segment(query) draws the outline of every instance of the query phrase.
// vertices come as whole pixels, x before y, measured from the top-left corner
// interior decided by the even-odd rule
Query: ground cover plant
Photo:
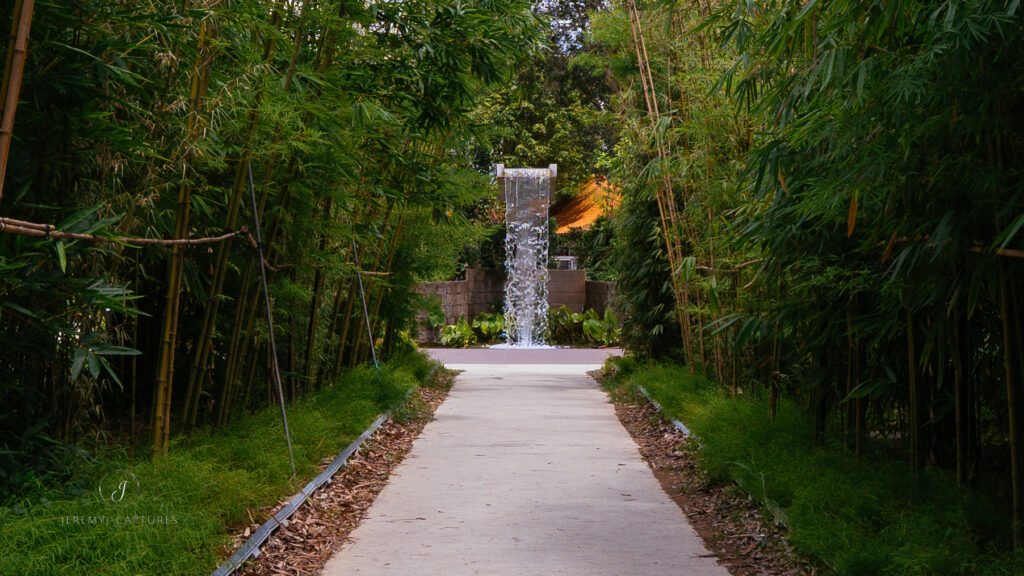
[[[477,342],[477,337],[472,328],[464,317],[460,317],[455,324],[444,326],[441,331],[441,337],[439,342],[442,346],[464,348],[471,346]]]
[[[485,343],[489,343],[498,341],[502,335],[505,328],[505,316],[501,313],[482,313],[476,315],[473,319],[472,327],[480,334],[481,340]]]
[[[173,441],[165,459],[133,458],[112,450],[75,463],[69,481],[62,485],[39,486],[0,508],[0,549],[5,550],[0,574],[22,575],[90,573],[149,574],[208,574],[220,563],[233,528],[261,521],[260,509],[294,494],[319,471],[321,458],[335,456],[383,412],[402,406],[409,392],[430,376],[436,365],[418,353],[408,353],[383,366],[380,372],[364,366],[347,372],[332,385],[293,403],[288,412],[298,475],[292,479],[279,408],[273,406],[234,421],[220,430],[199,430]],[[128,470],[138,481],[138,494],[129,493],[123,507],[99,498],[98,489],[107,473]]]
[[[548,330],[547,339],[548,343],[558,345],[585,346],[610,346],[618,343],[619,330],[618,321],[612,309],[607,309],[602,317],[593,309],[588,309],[582,312],[574,312],[563,306],[548,311]]]
[[[955,476],[939,469],[917,474],[908,461],[897,456],[883,443],[866,445],[859,457],[837,442],[815,447],[813,421],[801,407],[785,399],[778,405],[775,421],[767,420],[768,397],[758,394],[731,394],[717,384],[679,365],[638,362],[628,358],[616,362],[606,386],[621,393],[637,394],[640,386],[662,405],[665,415],[682,420],[699,439],[698,461],[719,481],[734,482],[762,505],[764,513],[787,531],[790,544],[805,558],[833,574],[865,576],[927,574],[992,576],[1017,574],[1024,565],[1012,559],[1010,519],[1001,513],[1000,495],[978,490],[963,492],[957,486]]]

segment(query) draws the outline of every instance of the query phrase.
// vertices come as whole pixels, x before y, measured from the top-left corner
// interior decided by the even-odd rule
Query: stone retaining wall
[[[548,299],[549,305],[552,309],[564,306],[575,312],[583,312],[586,301],[586,270],[549,270],[548,291]]]
[[[612,307],[612,300],[615,294],[615,283],[608,281],[591,281],[587,280],[585,290],[586,295],[585,300],[585,309],[594,309],[599,314],[603,316],[606,309]]]
[[[414,289],[419,294],[436,296],[440,299],[445,318],[445,324],[454,324],[462,316],[470,322],[478,314],[499,310],[504,297],[505,271],[471,269],[466,271],[466,280],[445,282],[422,282]],[[549,270],[548,291],[548,301],[551,308],[565,306],[576,313],[592,308],[602,315],[609,306],[614,292],[614,282],[587,281],[585,270],[554,270]],[[426,312],[420,312],[417,316],[419,342],[436,342],[440,336],[439,329],[430,328]]]

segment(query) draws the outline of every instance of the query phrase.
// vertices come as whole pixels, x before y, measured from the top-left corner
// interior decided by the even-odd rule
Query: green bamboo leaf
[[[140,351],[132,348],[107,344],[98,344],[91,347],[91,351],[97,355],[106,356],[135,356],[143,354]]]
[[[55,244],[55,249],[57,254],[60,267],[62,272],[66,274],[67,260],[65,250],[65,245],[63,240],[58,240]]]
[[[99,357],[98,359],[103,368],[115,383],[122,389],[124,388],[123,384],[117,375],[111,364],[105,358]]]
[[[794,22],[798,22],[802,20],[817,4],[817,0],[811,0],[807,2],[797,14],[795,18]]]
[[[16,311],[17,312],[30,318],[38,319],[38,316],[30,310],[20,305],[7,301],[0,301],[0,306],[6,307]]]
[[[88,350],[86,354],[89,371],[91,375],[94,379],[99,377],[100,373],[100,366],[98,358],[93,352],[92,350]]]
[[[996,246],[996,250],[1002,250],[1013,240],[1024,224],[1024,214],[1021,214],[1006,228],[998,235],[994,242]]]
[[[73,358],[71,370],[71,381],[75,380],[80,376],[86,360],[87,350],[83,348],[79,348],[75,350]]]

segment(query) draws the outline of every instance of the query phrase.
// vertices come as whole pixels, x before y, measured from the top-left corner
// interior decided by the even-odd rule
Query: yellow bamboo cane
[[[27,44],[35,0],[16,0],[9,46],[5,65],[3,86],[0,90],[0,103],[3,107],[0,119],[0,199],[2,199],[3,189],[6,176],[6,170],[13,130],[14,117],[20,92],[21,83],[27,52]]]

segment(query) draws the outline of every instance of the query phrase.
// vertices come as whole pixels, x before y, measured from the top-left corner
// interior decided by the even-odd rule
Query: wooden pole
[[[217,236],[196,238],[187,237],[183,238],[168,239],[133,237],[112,237],[61,231],[51,224],[42,224],[17,220],[16,219],[0,217],[0,232],[31,237],[76,240],[101,243],[118,243],[139,246],[150,246],[167,247],[200,245],[224,242],[239,236],[248,236],[248,228],[244,226],[239,230]]]
[[[0,121],[0,200],[2,197],[10,146],[12,137],[14,118],[20,91],[27,51],[27,43],[34,6],[34,0],[16,0],[11,36],[5,66],[3,87],[0,93],[0,102],[3,106]]]

